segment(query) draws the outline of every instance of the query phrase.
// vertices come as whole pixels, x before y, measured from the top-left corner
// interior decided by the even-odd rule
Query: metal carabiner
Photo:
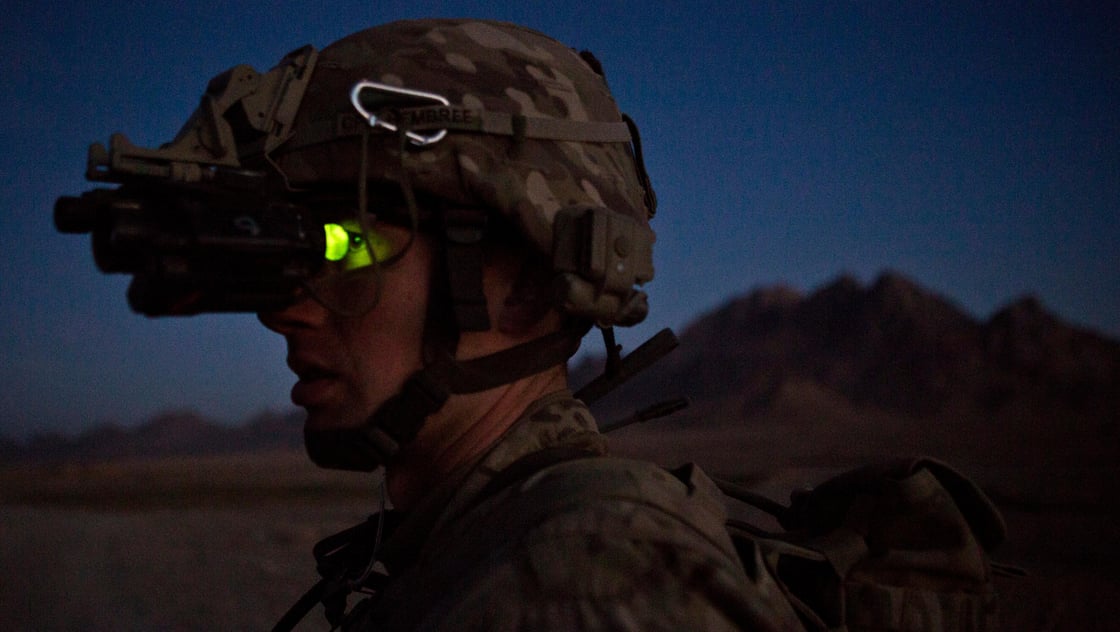
[[[397,126],[380,118],[375,114],[368,112],[362,105],[359,97],[362,90],[367,88],[384,92],[422,99],[426,99],[447,106],[451,105],[449,100],[438,94],[383,84],[367,80],[363,80],[356,83],[351,89],[350,100],[355,109],[372,128],[380,127],[392,132],[398,132]],[[425,135],[411,131],[406,131],[405,135],[414,145],[422,147],[431,145],[443,139],[447,133],[447,129],[441,129],[430,135]]]

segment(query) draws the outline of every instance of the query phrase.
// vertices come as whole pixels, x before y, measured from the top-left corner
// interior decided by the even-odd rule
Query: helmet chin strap
[[[461,331],[488,331],[491,327],[483,285],[483,243],[488,217],[483,209],[442,209],[442,247],[437,252],[438,259],[432,267],[423,335],[423,368],[411,375],[399,391],[376,410],[361,427],[353,428],[314,430],[305,428],[305,445],[311,460],[321,467],[369,472],[389,462],[405,444],[414,439],[427,418],[441,409],[451,395],[481,392],[531,376],[563,363],[577,351],[588,326],[566,328],[494,354],[463,361],[455,359]],[[400,185],[409,209],[412,232],[416,231],[419,212],[405,162],[407,154],[402,133]],[[365,209],[364,177],[359,177],[360,209]]]
[[[427,418],[441,409],[451,395],[481,392],[520,380],[566,362],[577,350],[590,325],[586,323],[565,328],[493,354],[467,360],[455,359],[461,331],[487,331],[490,326],[482,283],[481,228],[477,240],[465,239],[461,224],[456,221],[446,222],[444,248],[438,265],[433,265],[424,331],[423,354],[424,367],[410,376],[399,391],[376,410],[362,426],[355,428],[314,430],[305,428],[305,444],[310,457],[318,466],[335,469],[370,471],[388,463],[403,445],[414,439]],[[445,216],[455,218],[456,213],[446,212]]]
[[[461,362],[444,353],[409,377],[400,391],[386,402],[360,427],[343,429],[305,430],[305,442],[309,456],[318,466],[336,469],[370,471],[389,462],[402,446],[413,439],[427,418],[441,409],[451,395],[481,392],[531,376],[565,361],[577,351],[586,327],[564,329],[493,354]]]

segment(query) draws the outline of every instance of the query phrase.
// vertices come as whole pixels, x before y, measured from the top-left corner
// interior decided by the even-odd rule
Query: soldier
[[[725,529],[725,510],[714,482],[693,466],[670,473],[652,464],[612,457],[586,405],[663,350],[661,336],[624,359],[613,341],[612,327],[642,322],[649,307],[639,286],[652,278],[654,195],[644,167],[636,125],[618,110],[595,57],[513,24],[467,20],[420,20],[388,24],[350,35],[320,52],[309,46],[293,52],[266,74],[240,65],[212,79],[199,107],[175,139],[157,149],[136,148],[120,133],[90,148],[87,178],[122,185],[58,199],[54,220],[62,232],[92,232],[96,262],[103,271],[134,274],[128,297],[133,308],[151,316],[249,310],[288,341],[288,364],[297,377],[291,400],[306,410],[305,441],[310,457],[320,466],[371,472],[381,467],[394,510],[319,543],[315,552],[323,579],[277,625],[288,629],[320,601],[332,626],[348,629],[698,629],[798,629],[798,620],[756,554],[740,555]],[[609,354],[604,377],[572,394],[565,364],[592,326],[602,330]]]
[[[271,155],[275,167],[298,194],[323,200],[320,211],[335,212],[350,241],[344,255],[291,306],[259,314],[261,322],[287,339],[289,366],[298,378],[291,400],[308,411],[305,433],[310,456],[322,466],[366,470],[382,466],[396,517],[387,524],[383,514],[345,542],[370,539],[359,565],[378,572],[327,582],[328,613],[346,629],[796,629],[796,619],[765,582],[746,573],[723,527],[724,510],[714,485],[696,469],[682,480],[653,465],[606,457],[607,446],[586,406],[569,392],[565,363],[593,323],[601,327],[634,324],[646,316],[645,295],[633,287],[650,279],[654,198],[641,159],[635,127],[618,111],[596,60],[524,27],[481,21],[422,20],[388,24],[349,36],[321,51],[288,140]],[[374,594],[343,615],[338,585],[356,588],[380,572]]]

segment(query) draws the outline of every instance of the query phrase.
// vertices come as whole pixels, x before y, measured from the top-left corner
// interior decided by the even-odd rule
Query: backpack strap
[[[538,472],[552,466],[564,462],[579,459],[602,456],[598,453],[582,448],[567,446],[554,446],[527,454],[514,461],[492,477],[468,507],[473,508],[509,487],[527,479]]]
[[[460,583],[470,580],[472,570],[486,564],[493,551],[518,540],[551,517],[572,509],[592,504],[630,502],[667,519],[680,520],[706,546],[711,545],[713,555],[724,554],[734,565],[739,558],[724,529],[725,509],[717,488],[697,467],[685,467],[671,473],[649,462],[549,449],[550,455],[524,457],[496,476],[487,495],[453,522],[440,527],[446,532],[437,538],[441,543],[424,551],[423,556],[441,560],[439,566],[424,574],[423,583],[406,584],[394,589],[409,593],[411,599],[428,600],[432,608],[424,615],[439,618],[442,609],[452,606],[441,597],[455,593]],[[748,572],[741,590],[724,590],[714,583],[705,588],[712,604],[743,629],[773,632],[789,630],[778,621],[796,620],[761,559]],[[501,511],[500,529],[494,528],[494,514]],[[420,622],[407,620],[400,623],[407,628]],[[395,604],[387,603],[382,606],[391,611]]]
[[[317,582],[297,600],[273,627],[273,632],[291,632],[320,602],[324,605],[329,623],[337,627],[345,616],[346,596],[354,590],[352,579],[362,576],[364,590],[375,590],[389,581],[389,572],[399,573],[414,561],[421,539],[412,534],[399,534],[393,537],[403,521],[399,513],[390,511],[373,515],[363,522],[320,540],[313,549],[321,579]],[[527,454],[497,473],[480,492],[468,508],[473,508],[507,488],[528,478],[540,470],[565,461],[598,456],[595,452],[575,447],[557,446]],[[383,529],[387,544],[379,551],[373,550],[378,529]],[[363,573],[364,569],[371,568],[376,560],[386,565],[386,572]],[[378,560],[370,559],[376,553]]]

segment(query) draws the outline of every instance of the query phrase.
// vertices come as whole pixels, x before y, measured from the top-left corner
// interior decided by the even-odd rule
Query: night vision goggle
[[[211,79],[197,109],[172,141],[156,149],[137,147],[120,133],[111,135],[108,148],[96,142],[88,151],[86,179],[121,185],[56,200],[54,217],[60,232],[92,234],[95,261],[102,271],[134,275],[127,295],[132,309],[150,316],[187,315],[205,312],[267,311],[282,308],[305,292],[340,313],[361,313],[376,304],[381,283],[360,283],[363,271],[377,273],[407,250],[418,228],[418,212],[411,186],[401,182],[412,236],[397,252],[371,228],[364,177],[358,177],[356,194],[331,193],[326,208],[314,201],[315,192],[293,190],[271,156],[283,144],[287,150],[327,142],[352,133],[350,125],[308,125],[298,131],[293,125],[319,55],[310,45],[289,54],[264,75],[243,64]],[[653,277],[651,248],[655,237],[645,224],[605,208],[576,206],[559,210],[554,217],[553,259],[557,300],[565,311],[602,323],[629,325],[643,320],[647,310],[645,293],[634,288]],[[407,145],[420,150],[443,140],[449,131],[506,136],[517,142],[527,139],[599,143],[634,143],[650,214],[655,204],[641,162],[635,127],[628,121],[600,122],[534,117],[453,106],[439,94],[359,79],[350,89],[351,117],[361,120],[363,162],[366,156],[365,134],[373,130],[398,134]],[[340,283],[324,282],[336,277],[347,277]]]
[[[323,277],[354,272],[394,260],[394,245],[369,221],[362,223],[354,219],[325,221],[316,209],[245,190],[232,191],[214,183],[207,185],[165,185],[155,188],[129,184],[114,190],[97,189],[76,197],[60,197],[55,206],[55,224],[62,233],[91,233],[95,263],[103,272],[133,274],[127,297],[133,310],[150,316],[189,315],[205,312],[267,311],[285,306],[312,282],[322,287]],[[222,178],[252,180],[262,176],[243,174],[222,174]]]
[[[288,305],[304,289],[318,298],[324,293],[322,279],[325,275],[351,273],[389,262],[397,255],[389,241],[372,227],[372,219],[359,217],[356,205],[348,215],[336,211],[329,222],[314,201],[303,201],[283,190],[274,173],[243,168],[245,162],[267,163],[267,154],[291,137],[291,126],[318,55],[309,45],[290,54],[268,73],[260,74],[248,66],[237,66],[211,80],[199,106],[173,141],[155,150],[135,146],[121,134],[112,134],[108,149],[96,142],[89,149],[86,176],[90,181],[118,183],[117,189],[96,188],[77,197],[63,196],[56,201],[53,218],[60,233],[91,233],[95,263],[103,272],[132,274],[134,278],[127,293],[131,308],[149,316],[188,315],[206,312],[268,311]],[[388,126],[360,109],[370,125]],[[369,86],[354,86],[355,108],[360,90]]]
[[[327,261],[340,265],[344,271],[351,271],[372,265],[374,262],[384,264],[393,256],[393,247],[390,241],[379,232],[359,226],[354,220],[341,223],[325,223],[323,227],[325,241],[324,256]]]

